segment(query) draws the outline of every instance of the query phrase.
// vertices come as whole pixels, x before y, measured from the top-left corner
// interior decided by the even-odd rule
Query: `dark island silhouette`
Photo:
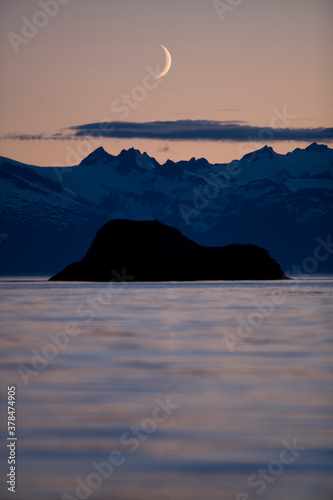
[[[215,280],[274,280],[287,279],[278,263],[272,259],[267,251],[255,245],[233,244],[222,247],[207,247],[199,245],[181,234],[179,230],[168,226],[157,221],[135,221],[119,219],[106,223],[97,233],[87,253],[81,261],[69,265],[63,270],[49,279],[53,281],[88,281],[105,282],[121,280],[136,281],[182,281]]]

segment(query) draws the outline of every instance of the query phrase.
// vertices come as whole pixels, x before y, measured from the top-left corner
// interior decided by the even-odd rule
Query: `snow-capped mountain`
[[[304,273],[322,273],[333,272],[333,254],[311,266],[315,259],[314,254],[319,238],[326,242],[332,230],[333,150],[324,145],[313,143],[305,149],[298,149],[285,155],[276,154],[271,147],[265,147],[227,164],[210,164],[205,158],[178,162],[168,161],[162,166],[153,158],[132,148],[113,156],[100,147],[75,167],[40,167],[28,165],[0,157],[1,220],[0,233],[0,274],[52,274],[70,262],[81,259],[97,231],[106,221],[118,218],[137,220],[157,220],[180,229],[183,234],[203,245],[221,246],[231,243],[252,243],[267,249],[287,272],[295,265]]]

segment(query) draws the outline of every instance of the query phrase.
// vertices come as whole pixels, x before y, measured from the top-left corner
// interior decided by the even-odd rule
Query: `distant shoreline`
[[[0,283],[21,283],[25,282],[38,283],[56,283],[60,284],[64,283],[87,284],[92,284],[96,283],[100,285],[107,284],[111,282],[106,282],[78,281],[64,281],[62,282],[58,281],[49,282],[50,276],[42,276],[44,277],[36,276],[0,276]],[[165,284],[182,283],[211,283],[236,282],[236,283],[249,281],[250,282],[266,282],[270,281],[275,282],[278,280],[271,280],[209,280],[185,281],[158,281],[154,282],[146,281],[127,282],[128,286],[133,283],[134,285],[142,283],[155,284],[161,283]],[[333,280],[333,275],[303,276],[301,277],[292,275],[287,277],[287,280],[282,281],[295,280],[299,280],[303,281],[307,280],[311,281],[322,280]]]

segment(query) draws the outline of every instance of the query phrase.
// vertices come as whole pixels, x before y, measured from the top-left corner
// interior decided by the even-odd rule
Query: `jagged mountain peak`
[[[146,152],[142,153],[138,150],[134,148],[124,149],[120,152],[118,156],[114,156],[108,153],[103,147],[99,147],[94,151],[87,156],[79,165],[88,165],[106,163],[117,160],[120,169],[124,172],[129,171],[133,168],[147,169],[148,170],[154,168],[159,165],[157,161],[153,158],[149,156]]]
[[[189,163],[194,165],[205,166],[209,164],[208,160],[207,160],[204,158],[200,158],[192,157],[189,161]]]
[[[125,169],[128,173],[131,169],[138,169],[150,170],[155,168],[159,166],[159,164],[154,158],[149,156],[146,152],[142,153],[138,150],[133,147],[127,150],[123,149],[117,158],[120,162],[120,166],[117,167],[119,171],[122,171],[122,173],[125,173]]]
[[[262,158],[265,157],[265,159],[271,159],[277,154],[272,147],[265,145],[264,147],[260,149],[247,154],[242,157],[242,160],[245,160],[253,162],[253,161],[257,161]]]
[[[101,146],[88,155],[80,164],[81,165],[85,165],[95,163],[106,162],[111,160],[115,157],[105,151],[105,149]]]
[[[118,156],[118,158],[127,158],[129,157],[134,158],[138,155],[139,155],[143,154],[138,150],[132,147],[128,149],[123,149]]]
[[[305,151],[312,152],[325,152],[329,150],[330,149],[327,145],[321,144],[315,142],[311,144],[306,148],[305,147]]]

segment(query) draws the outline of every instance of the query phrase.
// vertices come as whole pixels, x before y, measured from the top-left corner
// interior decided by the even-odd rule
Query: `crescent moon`
[[[157,79],[158,79],[166,75],[170,69],[172,61],[170,53],[163,45],[160,45],[163,49],[165,53],[166,59],[165,67],[159,75],[154,78]]]

